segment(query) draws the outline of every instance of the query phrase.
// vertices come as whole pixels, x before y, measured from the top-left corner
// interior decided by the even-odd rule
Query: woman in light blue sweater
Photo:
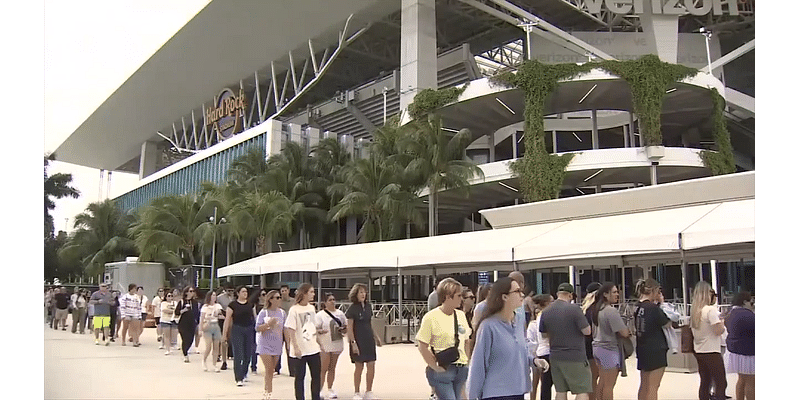
[[[468,398],[487,400],[499,398],[510,400],[522,400],[525,393],[529,392],[531,388],[530,372],[525,338],[516,334],[514,312],[523,303],[523,291],[516,282],[509,278],[502,278],[493,284],[487,300],[487,306],[481,319],[476,326],[477,335],[472,357],[470,361],[468,380]]]

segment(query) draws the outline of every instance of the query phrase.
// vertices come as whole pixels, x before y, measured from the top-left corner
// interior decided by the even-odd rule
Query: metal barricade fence
[[[402,303],[402,308],[396,303],[372,303],[373,320],[385,320],[385,332],[375,332],[385,339],[387,343],[407,342],[413,342],[419,327],[422,318],[427,311],[427,301],[410,301]],[[347,302],[345,303],[338,303],[335,307],[345,313],[352,303]]]

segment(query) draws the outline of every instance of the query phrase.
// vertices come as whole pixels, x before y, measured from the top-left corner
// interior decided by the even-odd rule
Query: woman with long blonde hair
[[[638,400],[657,400],[659,387],[667,364],[667,354],[668,346],[666,337],[663,330],[663,326],[671,324],[670,320],[658,304],[661,294],[661,285],[652,278],[638,280],[635,289],[640,299],[634,311],[634,317],[636,333],[636,347],[637,367],[640,371],[640,385],[638,393]]]
[[[273,373],[275,366],[279,361],[279,358],[282,352],[284,338],[283,333],[283,329],[286,318],[286,312],[279,308],[281,296],[278,290],[272,290],[266,293],[266,306],[260,310],[256,320],[256,331],[259,336],[257,352],[260,356],[265,367],[264,388],[264,399],[272,399],[272,389]]]
[[[725,332],[725,327],[716,304],[716,294],[708,282],[700,281],[695,287],[692,295],[691,318],[691,328],[694,339],[694,348],[700,376],[699,400],[711,400],[710,389],[712,382],[715,392],[714,399],[724,400],[727,383],[724,364],[721,354],[721,335]]]

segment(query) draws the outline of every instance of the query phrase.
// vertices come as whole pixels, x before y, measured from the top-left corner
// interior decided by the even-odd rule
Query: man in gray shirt
[[[563,283],[558,286],[557,293],[557,298],[541,316],[539,329],[543,336],[549,338],[551,352],[550,357],[550,366],[553,382],[556,388],[556,400],[567,400],[567,390],[576,395],[576,400],[587,400],[592,392],[591,371],[586,357],[585,336],[591,334],[591,327],[577,304],[571,304],[574,287],[568,283]]]
[[[111,306],[113,303],[113,298],[108,289],[108,284],[102,283],[101,282],[99,291],[94,292],[91,296],[89,303],[94,305],[94,310],[93,323],[95,338],[95,344],[99,346],[99,337],[100,329],[102,329],[104,334],[104,345],[108,347],[111,336],[110,331]]]

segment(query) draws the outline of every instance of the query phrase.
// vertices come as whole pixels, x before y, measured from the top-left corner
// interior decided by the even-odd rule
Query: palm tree
[[[329,193],[327,188],[335,184],[344,182],[345,178],[344,174],[345,168],[351,161],[351,155],[341,143],[336,138],[326,138],[321,140],[311,151],[310,156],[312,157],[314,172],[318,179],[318,184],[314,191],[323,196],[324,211],[328,212],[341,200],[341,196],[334,193]],[[328,219],[326,219],[318,230],[322,237],[329,239],[329,244],[338,243],[340,221],[337,220],[335,224],[327,223]]]
[[[135,239],[136,246],[140,252],[140,261],[158,261],[175,265],[181,265],[185,259],[192,265],[196,264],[195,254],[198,249],[198,237],[202,237],[202,228],[198,229],[212,215],[214,206],[220,207],[221,203],[214,201],[197,201],[194,196],[185,195],[181,196],[172,195],[154,199],[147,207],[143,208],[140,214],[140,221],[130,229],[130,233]]]
[[[409,210],[409,203],[413,211],[413,200],[417,196],[413,193],[403,191],[399,179],[403,172],[399,165],[388,161],[373,153],[366,159],[358,159],[345,168],[345,182],[332,185],[328,190],[332,196],[337,195],[343,196],[342,200],[331,209],[328,214],[331,220],[336,221],[347,216],[360,216],[364,217],[364,222],[357,236],[359,242],[381,241],[387,238],[392,230],[391,223],[399,221],[404,223],[407,215],[412,214]]]
[[[310,231],[319,232],[327,221],[327,205],[324,198],[329,182],[315,174],[314,159],[296,142],[287,142],[279,154],[270,157],[267,162],[269,167],[264,180],[264,189],[268,191],[278,191],[293,203],[298,203],[294,230],[298,231],[300,236],[299,244],[301,249],[312,247],[309,238],[306,232]]]
[[[413,126],[400,127],[400,116],[394,116],[383,126],[376,130],[370,148],[370,154],[374,154],[379,158],[395,164],[401,168],[401,172],[397,177],[402,192],[418,194],[425,186],[425,180],[406,169],[415,156],[409,152],[404,151],[404,142],[408,140],[409,131]],[[406,227],[406,238],[411,238],[411,225],[422,225],[419,221],[421,217],[420,210],[423,206],[419,196],[411,196],[400,208],[401,215],[397,218],[405,218],[404,222]]]
[[[49,237],[53,235],[54,227],[54,223],[50,211],[55,209],[54,199],[59,199],[67,197],[77,198],[80,196],[80,192],[69,184],[72,182],[72,174],[59,173],[48,176],[47,169],[49,165],[50,161],[55,161],[56,157],[55,153],[51,153],[44,156],[44,236]]]
[[[136,255],[137,251],[133,241],[127,234],[128,227],[134,222],[134,217],[130,215],[123,215],[112,200],[104,200],[106,201],[89,204],[84,212],[76,216],[74,225],[76,229],[58,253],[60,259],[66,264],[77,261],[88,275],[97,275],[103,271],[105,263],[122,259],[126,256]]]
[[[438,192],[442,190],[469,188],[469,180],[476,176],[484,178],[482,170],[474,163],[466,159],[465,150],[472,140],[471,134],[467,129],[463,129],[452,136],[442,129],[440,118],[434,114],[430,114],[426,120],[415,120],[410,123],[408,134],[399,139],[403,152],[413,157],[406,167],[406,176],[417,177],[429,190],[429,237],[438,234]]]
[[[268,170],[267,157],[263,148],[254,146],[249,148],[246,152],[232,161],[227,173],[228,175],[228,187],[236,192],[252,189],[264,184],[264,180]]]

